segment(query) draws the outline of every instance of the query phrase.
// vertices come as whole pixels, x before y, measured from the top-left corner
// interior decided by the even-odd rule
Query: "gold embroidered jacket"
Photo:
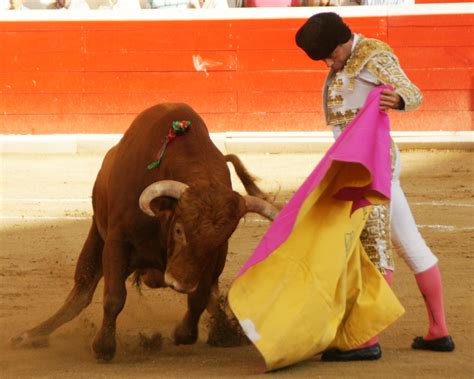
[[[421,104],[423,97],[420,91],[408,78],[400,66],[397,58],[388,45],[379,40],[366,38],[361,35],[355,35],[352,53],[343,69],[338,72],[330,71],[326,80],[323,97],[323,105],[327,124],[333,127],[336,137],[356,115],[363,105],[370,90],[379,85],[386,84],[393,86],[395,90],[404,100],[405,106],[403,110],[408,111],[414,110]]]

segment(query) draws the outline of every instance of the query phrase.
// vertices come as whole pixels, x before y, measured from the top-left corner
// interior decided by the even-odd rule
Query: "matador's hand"
[[[389,109],[402,109],[403,101],[401,97],[394,91],[386,89],[385,89],[381,92],[379,108],[384,111],[386,111]]]

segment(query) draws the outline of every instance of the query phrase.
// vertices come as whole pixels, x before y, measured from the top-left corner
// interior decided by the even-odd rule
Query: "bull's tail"
[[[237,175],[241,181],[245,188],[246,192],[250,195],[258,197],[263,199],[273,204],[275,199],[271,195],[264,192],[258,187],[256,183],[256,178],[250,174],[241,161],[239,157],[233,154],[229,154],[224,156],[225,160],[233,165]]]

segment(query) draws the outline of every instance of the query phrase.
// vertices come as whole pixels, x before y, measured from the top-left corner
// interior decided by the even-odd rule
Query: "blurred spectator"
[[[98,9],[109,9],[120,10],[124,9],[126,10],[141,9],[141,5],[139,0],[107,0],[107,4],[101,5],[98,6]]]
[[[377,5],[392,5],[403,4],[407,3],[406,1],[402,0],[361,0],[361,5],[370,5],[368,6]]]
[[[11,9],[93,9],[130,9],[169,8],[201,8],[205,9],[210,8],[236,8],[244,6],[244,0],[0,0],[0,9],[8,10]]]
[[[246,0],[245,3],[245,7],[291,7],[293,3],[297,4],[296,3],[300,4],[300,0]]]
[[[361,0],[302,0],[302,6],[350,6],[348,5],[355,6],[360,5],[360,1],[363,1]]]
[[[227,0],[190,0],[189,3],[189,8],[195,8],[208,9],[212,8],[221,9],[229,8],[229,6],[227,2]]]
[[[0,9],[69,9],[73,10],[82,9],[137,9],[146,8],[150,0],[0,0]]]
[[[150,8],[156,9],[177,8],[188,8],[189,0],[149,0],[150,4]]]
[[[9,10],[7,9],[14,10],[29,9],[24,5],[22,0],[2,0],[0,9],[4,9]]]
[[[228,4],[230,8],[239,8],[244,6],[244,0],[227,0]]]
[[[113,4],[113,9],[119,9],[117,10],[124,9],[130,9],[128,10],[135,9],[141,9],[141,5],[139,0],[111,0],[112,6]]]
[[[64,8],[70,10],[86,10],[91,9],[86,1],[87,0],[57,0],[56,3],[56,7],[59,8]]]

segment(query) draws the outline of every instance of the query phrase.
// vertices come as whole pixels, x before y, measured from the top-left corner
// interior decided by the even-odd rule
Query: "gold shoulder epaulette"
[[[360,40],[352,53],[345,66],[344,70],[349,77],[353,77],[358,75],[362,70],[372,56],[380,53],[393,55],[392,49],[385,43],[381,41],[375,39],[367,38],[360,36]]]

